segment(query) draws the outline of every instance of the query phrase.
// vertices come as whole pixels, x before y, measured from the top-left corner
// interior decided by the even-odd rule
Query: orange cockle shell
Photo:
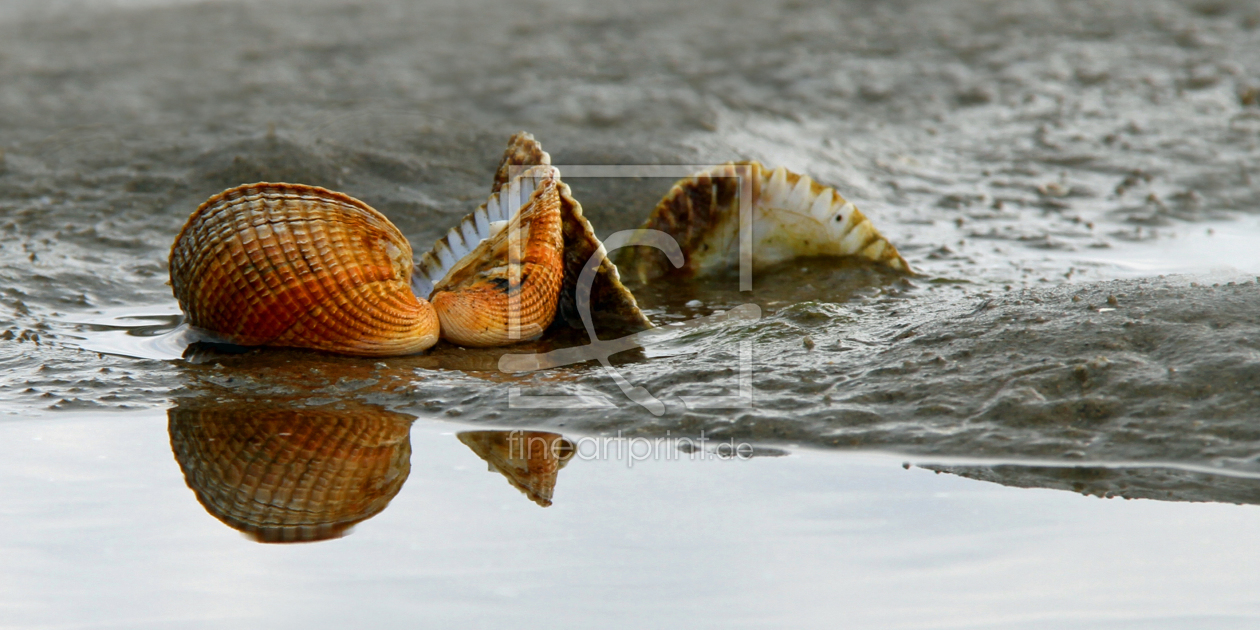
[[[489,279],[503,286],[515,266],[524,280],[526,273],[511,257],[519,255],[520,246],[513,250],[508,241],[513,235],[508,227],[520,225],[516,238],[524,248],[526,262],[532,261],[538,271],[528,274],[545,292],[535,290],[526,281],[518,309],[518,335],[499,335],[496,346],[527,339],[542,332],[546,326],[584,328],[577,305],[578,294],[590,295],[594,328],[601,333],[629,334],[653,327],[640,310],[633,296],[622,284],[615,265],[611,261],[569,186],[561,180],[559,171],[551,165],[551,157],[530,133],[520,132],[511,136],[496,172],[489,200],[464,218],[419,259],[413,285],[417,295],[431,299],[442,317],[443,336],[456,342],[451,333],[460,326],[452,316],[454,309],[438,298],[438,291],[469,287],[472,278]],[[482,327],[490,328],[495,319],[513,316],[511,311],[494,307],[480,310],[497,313],[494,319],[482,319]],[[583,269],[592,259],[598,263],[588,285],[579,287]],[[478,310],[477,302],[469,301],[463,309],[470,314]],[[538,311],[525,305],[532,303],[551,306]],[[554,300],[551,292],[556,278],[561,279]],[[552,221],[558,220],[558,235]],[[506,325],[495,325],[496,329],[507,329]]]
[[[348,528],[381,512],[399,491],[409,475],[411,450],[408,436],[413,417],[365,405],[355,405],[346,409],[308,409],[270,404],[238,403],[227,405],[180,407],[170,410],[168,426],[172,449],[188,484],[207,511],[225,524],[248,534],[260,542],[305,542],[340,537]]]
[[[520,197],[513,186],[494,194],[490,203],[502,196],[504,204],[518,207],[499,225],[492,225],[490,235],[467,254],[435,285],[431,299],[440,320],[442,337],[460,345],[475,347],[495,347],[538,337],[553,321],[564,271],[558,172],[547,165],[530,169],[516,181],[527,180],[532,189],[522,203],[508,200]]]
[[[355,198],[319,187],[280,183],[256,183],[229,189],[210,198],[191,215],[171,249],[170,270],[172,289],[191,326],[212,332],[213,336],[233,344],[299,347],[363,356],[400,355],[423,351],[437,342],[439,331],[438,317],[427,300],[417,298],[410,287],[413,265],[411,247],[396,227],[380,213]]]

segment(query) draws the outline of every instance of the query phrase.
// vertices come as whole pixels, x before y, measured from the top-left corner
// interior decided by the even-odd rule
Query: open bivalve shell
[[[172,449],[189,486],[205,509],[217,519],[261,542],[307,542],[339,537],[355,524],[382,512],[405,483],[410,471],[409,432],[413,417],[362,405],[346,410],[298,409],[286,407],[243,403],[228,405],[170,409],[168,427]]]
[[[489,201],[465,217],[418,260],[412,285],[417,295],[437,302],[437,294],[452,287],[462,287],[480,278],[508,278],[513,272],[526,277],[525,270],[513,270],[518,254],[508,241],[528,242],[532,230],[524,226],[514,238],[514,220],[527,227],[531,222],[518,217],[550,209],[552,203],[557,205],[562,246],[557,249],[563,262],[558,293],[553,307],[555,318],[553,326],[584,327],[577,306],[578,291],[589,292],[593,322],[596,331],[612,334],[628,334],[652,328],[652,324],[640,310],[632,294],[623,286],[616,266],[612,263],[568,185],[561,181],[559,171],[551,165],[551,157],[529,133],[521,132],[512,136],[498,167]],[[598,266],[589,285],[578,286],[582,270],[593,258],[598,260]],[[526,296],[521,298],[522,320],[529,320],[531,300]],[[542,330],[523,330],[516,340],[537,336]]]
[[[630,279],[643,283],[665,275],[701,277],[740,267],[740,187],[749,192],[751,216],[751,260],[754,270],[804,256],[857,256],[905,273],[911,269],[895,248],[852,203],[845,200],[837,191],[781,167],[771,170],[754,161],[721,165],[678,181],[653,211],[641,228],[664,231],[677,241],[685,255],[685,264],[676,270],[661,251],[647,247],[622,248],[617,263]]]

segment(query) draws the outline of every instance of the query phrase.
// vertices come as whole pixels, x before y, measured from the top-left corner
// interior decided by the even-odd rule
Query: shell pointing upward
[[[512,136],[498,166],[488,202],[465,217],[418,260],[413,285],[417,295],[430,298],[441,313],[455,311],[448,298],[439,298],[437,293],[450,288],[467,288],[474,278],[496,279],[501,286],[516,262],[503,266],[510,250],[507,242],[519,220],[519,240],[527,243],[521,276],[549,289],[545,299],[525,282],[519,304],[521,328],[517,338],[496,339],[496,346],[542,333],[542,328],[530,326],[528,322],[582,328],[576,301],[581,270],[594,257],[600,261],[590,286],[580,288],[591,293],[593,324],[597,331],[626,335],[653,327],[641,311],[632,295],[622,284],[616,267],[611,261],[569,186],[561,180],[559,170],[551,166],[551,157],[530,133],[520,132]],[[534,303],[549,306],[547,318],[531,316]],[[442,335],[453,340],[448,331],[448,317],[442,317]],[[456,341],[467,345],[489,345],[466,338]],[[556,296],[551,299],[551,282],[559,280]],[[533,260],[536,271],[525,272]]]
[[[910,268],[895,248],[852,203],[845,200],[837,191],[781,167],[771,170],[754,161],[721,165],[679,181],[659,203],[642,228],[664,231],[678,240],[687,262],[676,271],[662,253],[646,247],[624,248],[618,262],[625,272],[642,283],[664,275],[700,277],[740,266],[740,187],[750,194],[753,269],[761,268],[803,256],[856,256],[908,273]]]
[[[478,347],[499,346],[540,336],[553,320],[563,273],[560,203],[557,187],[558,171],[540,165],[492,196],[488,212],[488,236],[455,262],[435,284],[431,299],[439,314],[443,338],[462,345]],[[528,180],[531,190],[526,198],[520,185],[521,180]],[[454,229],[446,241],[456,241]]]

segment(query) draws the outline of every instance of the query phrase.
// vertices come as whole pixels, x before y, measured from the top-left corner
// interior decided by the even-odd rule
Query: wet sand
[[[1141,1],[554,2],[267,0],[11,0],[0,10],[0,626],[241,627],[483,625],[756,627],[951,628],[1252,628],[1260,614],[1254,581],[1260,355],[1260,9],[1247,0]],[[195,348],[181,359],[162,358],[181,319],[166,278],[172,238],[199,202],[230,185],[265,180],[323,185],[358,197],[385,213],[420,251],[485,199],[505,138],[522,128],[535,134],[567,175],[580,165],[709,164],[750,158],[811,175],[853,200],[919,272],[910,278],[848,261],[798,260],[755,275],[753,292],[740,292],[736,276],[633,287],[651,318],[664,326],[733,311],[760,315],[697,328],[665,327],[666,337],[610,360],[522,374],[499,369],[504,356],[581,344],[580,336],[487,351],[440,345],[425,355],[369,360],[297,351]],[[672,182],[669,178],[566,178],[601,236],[638,225]],[[574,450],[513,458],[512,429]],[[641,461],[583,449],[636,439],[660,449]],[[626,397],[613,376],[662,403],[660,415]],[[745,445],[751,459],[714,457],[721,443]]]
[[[0,20],[0,358],[4,413],[16,418],[160,409],[189,400],[262,399],[318,405],[346,398],[416,415],[598,435],[710,434],[766,444],[869,448],[928,455],[1085,462],[1158,461],[1252,470],[1260,438],[1255,432],[1260,262],[1250,245],[1260,233],[1260,113],[1252,91],[1260,88],[1260,14],[1249,2],[793,3],[617,5],[540,3],[496,9],[479,3],[204,2],[187,5],[13,5]],[[640,300],[661,324],[756,302],[762,320],[692,332],[644,352],[616,357],[621,375],[666,402],[661,418],[628,401],[600,368],[588,365],[519,376],[497,371],[500,355],[442,347],[429,355],[376,362],[285,351],[200,356],[198,362],[143,360],[92,351],[102,337],[160,333],[178,322],[165,276],[168,246],[198,202],[227,186],[266,179],[324,185],[359,197],[388,215],[420,250],[483,200],[503,141],[520,128],[533,132],[559,164],[697,164],[749,158],[785,165],[839,187],[898,245],[921,276],[902,278],[860,266],[805,260],[759,276],[750,295],[726,281],[638,288]],[[571,182],[600,234],[636,226],[669,185],[670,180],[589,180]],[[752,408],[687,409],[678,396],[739,393],[741,341],[753,345]],[[614,406],[566,412],[508,407],[511,386],[526,394],[579,394]],[[1213,500],[1211,482],[1180,496]]]

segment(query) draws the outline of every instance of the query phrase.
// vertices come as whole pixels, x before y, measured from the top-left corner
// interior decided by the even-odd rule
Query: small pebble
[[[1116,307],[1119,305],[1117,297],[1114,295],[1109,295],[1107,299],[1107,303],[1109,306]]]
[[[685,306],[689,308],[698,308],[703,306],[703,302],[697,299],[693,299],[685,303]]]
[[[1051,197],[1065,197],[1069,192],[1068,188],[1057,182],[1050,182],[1045,184],[1038,186],[1037,190],[1042,196]]]
[[[813,350],[815,347],[815,341],[808,335],[804,337],[803,342],[804,347],[808,350]]]

